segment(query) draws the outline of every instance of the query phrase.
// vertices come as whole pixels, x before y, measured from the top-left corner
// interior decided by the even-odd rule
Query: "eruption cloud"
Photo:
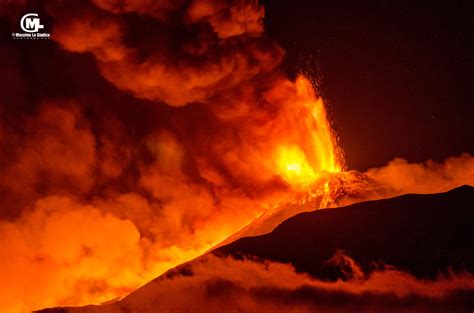
[[[440,276],[435,280],[422,280],[390,266],[365,274],[356,262],[340,252],[329,261],[347,267],[348,275],[346,279],[333,282],[318,280],[304,274],[296,273],[291,265],[281,263],[248,259],[238,260],[231,257],[217,257],[211,254],[184,265],[151,282],[121,301],[99,307],[92,306],[76,309],[64,309],[69,313],[86,313],[103,312],[118,313],[134,311],[146,313],[154,312],[158,309],[162,312],[180,312],[184,311],[203,312],[278,312],[341,312],[345,311],[358,312],[461,312],[470,308],[474,291],[474,280],[471,274],[463,273]]]
[[[409,192],[436,192],[467,183],[473,185],[474,160],[469,155],[448,159],[444,165],[418,165],[396,160],[382,169],[371,169],[367,173],[345,172],[343,156],[326,114],[323,100],[315,91],[310,79],[301,75],[292,80],[278,69],[284,50],[265,35],[263,26],[264,8],[254,0],[132,1],[99,0],[69,3],[60,0],[43,2],[38,10],[51,28],[52,40],[35,43],[35,53],[25,47],[26,42],[5,40],[0,43],[0,56],[11,61],[1,65],[3,91],[0,101],[0,284],[7,287],[0,295],[0,312],[25,312],[46,307],[98,303],[124,296],[172,267],[199,256],[256,219],[288,203],[299,205],[309,199],[313,209]],[[16,31],[19,16],[28,9],[26,2],[4,2],[0,7],[1,22]]]

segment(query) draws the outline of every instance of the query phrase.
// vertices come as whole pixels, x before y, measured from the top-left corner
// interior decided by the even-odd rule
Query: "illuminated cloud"
[[[408,274],[393,268],[374,272],[365,276],[333,282],[319,281],[304,274],[296,273],[290,265],[265,261],[237,260],[230,258],[220,258],[208,255],[178,268],[151,282],[121,301],[108,305],[68,310],[64,312],[109,312],[113,313],[132,312],[178,312],[182,311],[205,312],[287,312],[339,312],[344,311],[363,312],[457,312],[468,310],[474,291],[474,280],[470,274],[462,274],[440,277],[435,280],[419,280]],[[362,273],[355,262],[347,258],[351,263],[353,272]]]

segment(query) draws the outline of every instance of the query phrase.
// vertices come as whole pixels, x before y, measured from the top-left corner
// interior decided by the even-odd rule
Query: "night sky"
[[[474,152],[473,131],[474,112],[473,105],[473,44],[472,35],[474,15],[473,1],[451,1],[442,5],[435,2],[407,1],[389,1],[374,3],[363,1],[276,1],[265,1],[267,33],[286,49],[284,67],[290,74],[303,70],[320,79],[321,92],[328,102],[333,124],[346,155],[348,168],[361,170],[382,165],[395,157],[402,157],[412,162],[423,162],[429,159],[440,161],[449,156]]]

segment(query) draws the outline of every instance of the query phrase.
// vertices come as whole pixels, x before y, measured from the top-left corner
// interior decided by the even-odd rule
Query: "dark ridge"
[[[211,252],[217,255],[231,255],[238,258],[247,257],[254,259],[264,259],[293,264],[297,271],[308,273],[320,279],[333,280],[345,277],[339,266],[330,265],[326,262],[340,250],[360,263],[365,273],[385,265],[393,265],[420,278],[435,278],[438,273],[450,270],[460,270],[474,272],[474,247],[471,242],[474,237],[474,187],[463,186],[445,193],[426,195],[411,194],[394,198],[360,203],[341,208],[321,210],[299,214],[285,221],[269,234],[260,236],[243,238],[231,244],[219,248]],[[53,308],[36,311],[45,313],[86,312],[140,312],[134,305],[132,299],[148,293],[147,304],[158,301],[149,293],[154,285],[178,276],[193,276],[192,264],[199,262],[200,258],[189,262],[170,270],[137,290],[122,300],[104,305],[92,305],[75,308]],[[452,294],[447,299],[429,304],[431,300],[410,298],[408,303],[400,304],[403,308],[407,305],[430,304],[430,311],[449,312],[462,311],[472,306],[472,291],[466,290]],[[301,288],[294,291],[289,297],[306,297],[311,301],[328,303],[339,303],[344,294],[336,294],[328,300],[324,297],[324,289],[314,293],[309,289]],[[388,297],[384,303],[391,307],[400,303],[400,299]],[[348,299],[350,305],[363,305],[362,299]],[[221,289],[229,287],[225,283],[211,287]],[[364,299],[371,303],[370,294],[364,293]]]
[[[363,270],[367,272],[384,265],[393,265],[399,269],[409,272],[420,278],[435,278],[437,274],[452,270],[467,270],[474,273],[474,246],[471,241],[474,236],[474,186],[462,186],[445,193],[425,195],[410,194],[388,199],[365,202],[335,209],[320,210],[299,214],[283,222],[271,233],[260,236],[243,238],[213,251],[216,255],[231,255],[239,258],[246,257],[253,257],[293,264],[298,272],[306,272],[320,279],[331,280],[345,277],[339,268],[326,262],[340,250],[361,264]]]

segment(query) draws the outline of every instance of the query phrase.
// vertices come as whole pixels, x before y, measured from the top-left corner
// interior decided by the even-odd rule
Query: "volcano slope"
[[[426,195],[405,195],[394,198],[360,203],[340,208],[319,210],[299,214],[283,222],[269,234],[240,239],[169,271],[121,300],[102,305],[77,308],[60,308],[45,310],[41,312],[261,312],[471,312],[474,307],[474,226],[474,187],[463,186],[445,193]]]
[[[228,254],[238,257],[249,255],[280,262],[293,264],[297,271],[308,273],[318,278],[333,280],[343,277],[344,272],[326,266],[329,259],[340,250],[358,262],[366,272],[375,263],[391,264],[420,278],[433,278],[441,271],[448,269],[464,269],[474,272],[474,187],[462,186],[446,193],[426,195],[405,195],[394,198],[359,203],[345,207],[302,213],[288,219],[270,233],[262,236],[243,238],[213,252],[222,255]]]

